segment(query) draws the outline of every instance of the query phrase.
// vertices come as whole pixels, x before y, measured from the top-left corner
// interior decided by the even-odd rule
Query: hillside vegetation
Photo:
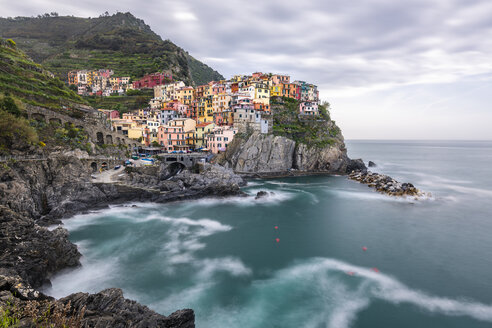
[[[149,102],[153,97],[153,89],[143,89],[141,90],[129,90],[126,95],[112,95],[108,97],[92,96],[86,97],[90,105],[95,108],[108,109],[116,110],[121,113],[125,113],[134,110],[142,108],[147,107]]]
[[[84,130],[68,124],[63,126],[55,123],[46,123],[33,120],[27,121],[26,104],[38,106],[79,118],[83,117],[85,113],[75,107],[86,102],[71,90],[61,81],[53,76],[40,65],[35,63],[24,53],[17,48],[14,41],[0,39],[0,155],[12,154],[18,152],[27,153],[32,155],[39,151],[52,149],[58,147],[88,150],[88,137]]]
[[[339,141],[344,141],[339,127],[331,119],[329,113],[329,104],[326,103],[319,106],[320,116],[318,117],[303,116],[299,115],[299,101],[290,98],[282,97],[274,97],[272,101],[271,109],[273,117],[273,134],[279,136],[283,136],[300,143],[319,148],[323,148],[329,145],[333,145]]]
[[[75,103],[85,103],[85,101],[73,91],[68,88],[62,81],[54,77],[40,65],[35,63],[24,53],[18,49],[14,41],[0,39],[0,92],[11,94],[26,103],[54,109],[59,109],[65,106],[69,106]]]
[[[14,39],[18,46],[39,63],[65,81],[67,72],[74,69],[93,69],[106,68],[113,69],[116,75],[137,78],[149,73],[165,70],[170,71],[175,79],[184,81],[188,83],[202,84],[212,80],[220,80],[224,77],[208,66],[196,60],[185,51],[168,40],[163,40],[156,34],[141,20],[128,13],[118,13],[111,16],[106,15],[96,18],[83,18],[68,16],[44,15],[36,18],[32,17],[0,18],[0,36]]]

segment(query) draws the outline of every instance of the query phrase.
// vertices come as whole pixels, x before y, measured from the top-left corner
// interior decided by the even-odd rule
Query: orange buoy
[[[276,239],[277,244],[280,240],[279,238],[276,238]]]
[[[363,246],[362,249],[363,251],[367,251],[367,247],[365,246]]]

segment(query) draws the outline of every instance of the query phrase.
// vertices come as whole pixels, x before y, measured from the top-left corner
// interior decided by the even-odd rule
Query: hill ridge
[[[17,42],[18,47],[61,79],[66,81],[68,71],[75,69],[90,69],[109,68],[114,70],[116,74],[138,78],[146,74],[166,70],[170,70],[176,80],[182,80],[186,83],[198,85],[214,80],[220,80],[224,77],[212,68],[196,59],[185,50],[154,32],[144,21],[130,13],[119,12],[112,15],[102,15],[96,18],[88,18],[68,16],[49,16],[4,18],[0,18],[0,36],[13,39]]]

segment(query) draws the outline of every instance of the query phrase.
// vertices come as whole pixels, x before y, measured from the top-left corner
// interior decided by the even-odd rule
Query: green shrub
[[[13,48],[16,48],[16,43],[15,41],[11,39],[7,39],[6,41],[9,46]]]

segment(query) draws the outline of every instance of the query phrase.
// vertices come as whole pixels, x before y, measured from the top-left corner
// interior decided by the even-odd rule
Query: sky
[[[256,71],[290,74],[293,80],[303,80],[318,85],[321,99],[330,102],[332,117],[341,128],[346,139],[423,139],[492,140],[492,1],[488,0],[301,0],[190,0],[103,1],[97,0],[26,0],[20,1],[0,0],[1,16],[31,16],[54,11],[64,15],[95,17],[106,11],[112,14],[118,11],[129,12],[142,19],[164,39],[169,39],[228,78],[235,74],[246,74]]]

